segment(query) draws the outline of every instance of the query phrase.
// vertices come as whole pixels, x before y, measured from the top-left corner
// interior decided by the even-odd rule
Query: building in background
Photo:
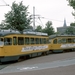
[[[66,19],[64,19],[64,22],[63,27],[57,27],[57,30],[58,34],[65,34],[66,29],[70,26],[67,26],[66,21]]]

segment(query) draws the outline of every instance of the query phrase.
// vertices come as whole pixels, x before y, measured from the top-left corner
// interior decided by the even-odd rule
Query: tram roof
[[[49,37],[50,39],[58,37],[75,37],[75,35],[50,35]]]
[[[4,31],[0,31],[0,36],[3,36],[13,34],[22,34],[18,31],[11,30],[13,31],[7,30],[2,30]],[[28,35],[32,35],[45,36],[49,36],[45,33],[38,32],[34,32],[26,31],[28,32],[24,32],[22,33]]]
[[[20,33],[15,31],[3,30],[4,31],[0,31],[0,36],[3,36],[11,34],[20,34]]]

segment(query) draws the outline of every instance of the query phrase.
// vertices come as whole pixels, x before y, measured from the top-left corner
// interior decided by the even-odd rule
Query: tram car
[[[22,34],[21,34],[17,31],[10,31],[6,30],[8,31],[0,31],[0,62],[15,61],[21,58],[26,58],[38,56],[43,54],[48,53],[49,49],[49,36],[48,38],[47,34],[38,32],[25,32]]]
[[[49,41],[50,45],[49,45],[51,53],[52,52],[60,52],[73,51],[75,50],[75,35],[51,35],[50,37],[49,35]]]

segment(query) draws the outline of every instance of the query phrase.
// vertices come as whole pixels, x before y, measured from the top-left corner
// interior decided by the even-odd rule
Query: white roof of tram
[[[0,35],[13,34],[22,34],[18,31],[12,30],[1,30],[0,33]],[[30,35],[28,34],[33,35],[37,35],[48,36],[48,35],[49,34],[40,32],[30,31],[24,31],[23,34],[27,34]]]

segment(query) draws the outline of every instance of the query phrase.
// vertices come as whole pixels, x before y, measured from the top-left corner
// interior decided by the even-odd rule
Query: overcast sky
[[[33,14],[33,6],[35,6],[35,13],[36,15],[40,15],[40,17],[44,17],[45,18],[40,18],[40,20],[38,19],[37,18],[35,24],[36,26],[41,24],[43,27],[44,27],[47,21],[52,21],[54,29],[55,29],[56,32],[57,28],[58,27],[62,27],[63,26],[64,18],[66,19],[67,25],[68,27],[72,21],[73,23],[74,21],[74,16],[72,16],[73,9],[71,8],[73,7],[68,6],[68,4],[67,0],[0,0],[0,5],[5,5],[6,3],[10,5],[11,7],[12,3],[12,2],[16,1],[16,3],[23,1],[23,5],[28,6],[29,5],[28,11],[32,14]],[[9,10],[10,12],[10,7],[8,6],[0,6],[0,23],[3,19],[4,21],[4,14],[8,12]]]

